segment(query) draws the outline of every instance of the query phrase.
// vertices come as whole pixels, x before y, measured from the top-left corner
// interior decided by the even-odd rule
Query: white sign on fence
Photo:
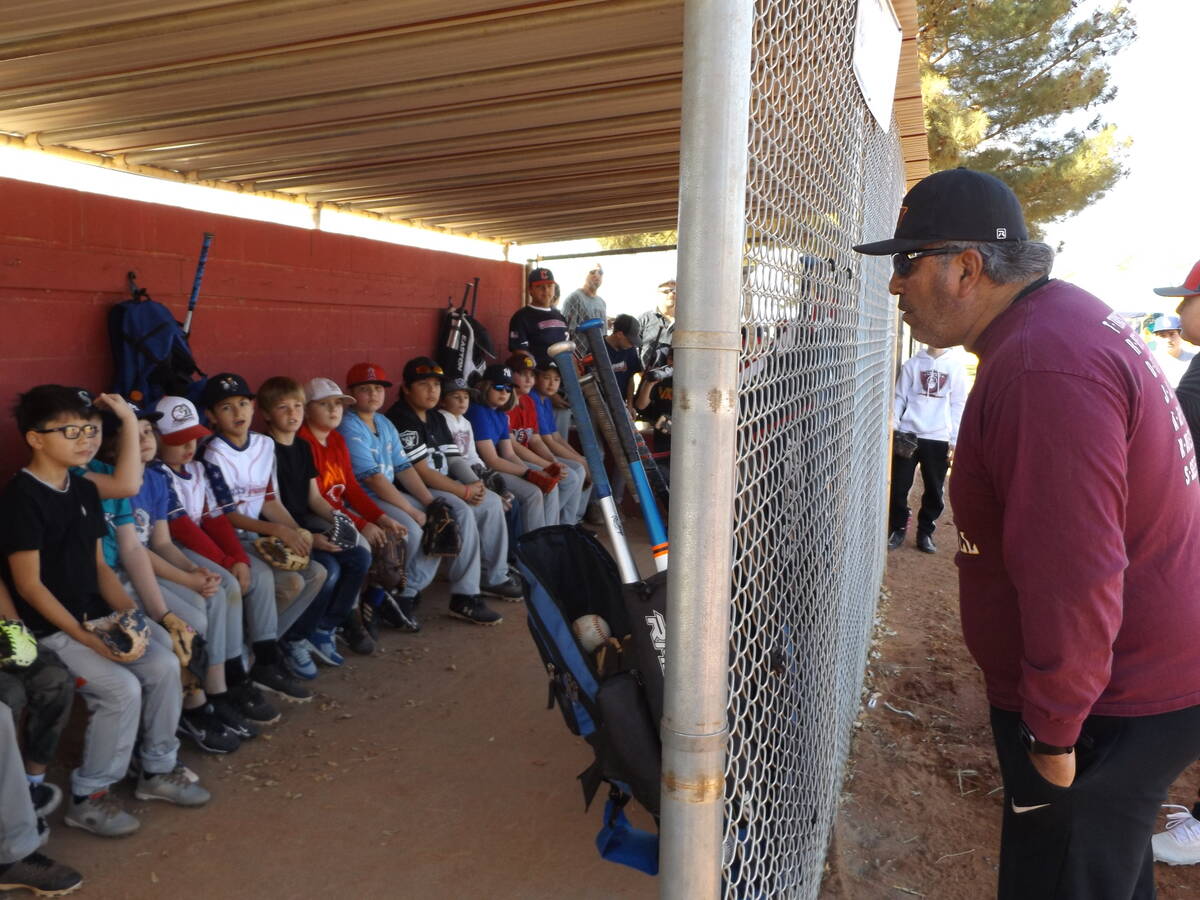
[[[867,106],[884,132],[889,131],[898,72],[898,67],[903,36],[901,26],[890,0],[858,0],[853,60],[853,70]]]

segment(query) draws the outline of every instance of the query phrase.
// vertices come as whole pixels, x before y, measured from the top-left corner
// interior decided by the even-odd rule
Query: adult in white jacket
[[[943,487],[946,473],[951,461],[968,389],[965,371],[960,352],[945,348],[925,347],[903,365],[896,387],[893,417],[894,431],[916,434],[918,450],[909,457],[894,454],[889,519],[889,550],[897,549],[904,542],[910,518],[908,499],[918,464],[921,468],[924,490],[917,520],[916,547],[923,552],[933,553],[937,550],[932,538],[936,521],[944,510]]]

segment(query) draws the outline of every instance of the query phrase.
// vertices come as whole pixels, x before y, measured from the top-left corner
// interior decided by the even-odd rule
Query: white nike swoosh
[[[1021,814],[1051,806],[1051,803],[1029,806],[1018,806],[1013,799],[1011,802],[1013,812],[1017,814]]]

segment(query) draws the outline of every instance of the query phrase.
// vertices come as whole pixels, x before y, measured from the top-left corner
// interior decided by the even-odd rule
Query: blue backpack
[[[151,406],[164,395],[186,396],[198,377],[205,377],[195,363],[184,329],[167,307],[151,299],[147,291],[137,286],[134,272],[128,274],[131,299],[117,303],[109,310],[108,325],[114,368],[112,390],[143,407]]]
[[[640,608],[631,606],[610,554],[592,535],[576,526],[556,525],[524,534],[515,547],[521,573],[531,588],[527,608],[529,628],[549,678],[548,709],[557,704],[570,731],[584,738],[594,751],[594,760],[579,776],[587,808],[603,783],[610,787],[602,827],[595,842],[602,857],[654,875],[658,870],[658,834],[634,828],[624,814],[624,807],[633,797],[658,820],[660,799],[661,745],[654,710],[660,714],[662,682],[657,655],[648,658],[635,644]],[[600,615],[608,624],[615,639],[603,654],[586,652],[576,639],[570,623],[587,614]],[[645,677],[641,671],[649,665],[658,677]]]

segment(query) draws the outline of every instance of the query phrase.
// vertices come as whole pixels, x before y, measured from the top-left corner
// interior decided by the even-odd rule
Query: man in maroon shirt
[[[1200,496],[1195,448],[1179,405],[1156,362],[1133,328],[1101,301],[1073,285],[1048,278],[1054,251],[1029,239],[1018,201],[1001,180],[960,168],[936,173],[915,186],[905,197],[893,239],[855,247],[861,253],[893,256],[892,290],[916,339],[937,346],[963,345],[981,359],[960,427],[950,494],[959,538],[960,607],[966,644],[984,673],[995,743],[1005,788],[999,883],[1000,898],[1063,898],[1129,900],[1154,895],[1150,837],[1170,782],[1200,754],[1200,660],[1193,648],[1200,626],[1200,589],[1190,587],[1200,534]]]

